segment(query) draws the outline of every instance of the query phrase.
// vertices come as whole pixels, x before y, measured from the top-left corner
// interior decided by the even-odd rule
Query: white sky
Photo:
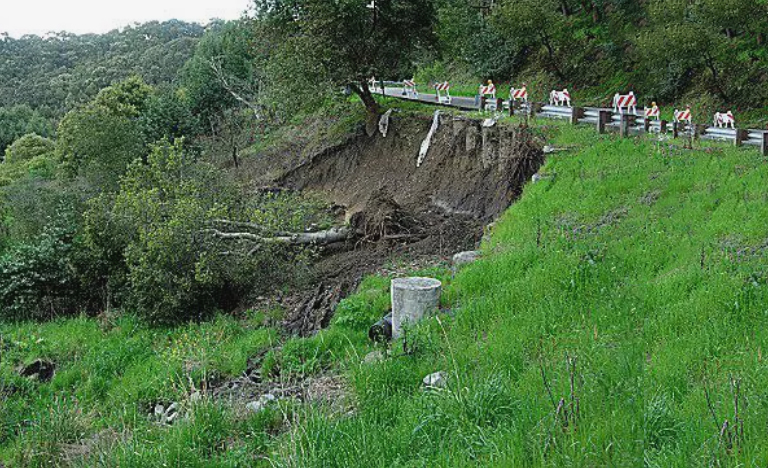
[[[102,33],[138,22],[159,21],[174,19],[205,24],[212,18],[217,18],[229,20],[238,18],[249,5],[249,0],[0,0],[0,33],[5,32],[16,38],[26,34],[44,35],[49,32],[65,31],[77,34],[92,33]]]

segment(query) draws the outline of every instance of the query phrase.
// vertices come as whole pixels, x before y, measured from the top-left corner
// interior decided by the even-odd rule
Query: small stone
[[[533,175],[531,180],[533,184],[541,180],[542,178],[542,176],[538,173],[537,173]]]
[[[202,394],[198,391],[194,391],[190,396],[189,398],[191,402],[198,402],[202,400]]]
[[[454,255],[452,261],[454,267],[458,267],[467,264],[474,263],[482,257],[482,252],[478,251],[464,251],[466,252],[461,252]]]
[[[544,154],[550,154],[555,152],[558,150],[554,147],[549,145],[545,145],[542,150]]]
[[[267,408],[269,404],[276,401],[278,399],[272,394],[268,393],[268,394],[263,395],[256,401],[251,402],[246,405],[246,409],[251,412],[256,413],[260,412]]]
[[[373,351],[367,354],[364,358],[363,363],[368,364],[370,364],[380,362],[384,360],[385,358],[384,354],[380,351],[376,350],[378,351]]]
[[[157,404],[154,408],[154,415],[158,417],[161,417],[165,415],[165,407],[161,404]]]
[[[426,388],[431,388],[435,389],[444,388],[447,386],[447,375],[444,371],[440,371],[435,373],[428,375],[423,379],[423,383]]]
[[[176,413],[178,409],[178,403],[174,402],[166,409],[165,414],[167,416],[171,415]]]

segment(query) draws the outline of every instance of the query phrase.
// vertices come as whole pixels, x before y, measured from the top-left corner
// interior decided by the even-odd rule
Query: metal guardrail
[[[473,102],[471,98],[460,98],[461,102],[457,102],[455,96],[453,103],[444,105],[466,110],[497,112],[508,110],[511,115],[519,112],[546,118],[568,120],[574,124],[594,125],[601,134],[610,129],[617,129],[624,137],[632,133],[666,133],[676,137],[686,134],[706,140],[731,142],[737,146],[747,145],[759,148],[762,155],[768,156],[768,130],[748,130],[691,125],[684,122],[667,122],[663,120],[646,119],[644,111],[620,114],[609,108],[552,106],[547,104],[513,102],[499,99],[486,99],[476,96]],[[388,84],[402,85],[400,82],[384,82]],[[405,99],[414,100],[411,96],[401,96]]]

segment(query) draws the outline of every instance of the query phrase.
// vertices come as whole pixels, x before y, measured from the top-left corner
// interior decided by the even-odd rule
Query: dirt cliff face
[[[518,127],[498,125],[484,127],[481,121],[458,117],[443,116],[431,147],[421,167],[416,166],[420,146],[429,129],[430,121],[426,118],[400,118],[393,116],[386,139],[378,134],[374,137],[358,136],[342,147],[329,149],[287,173],[280,180],[280,185],[297,190],[310,190],[325,193],[336,203],[347,208],[348,217],[370,208],[367,204],[374,194],[380,199],[389,197],[406,210],[416,212],[426,209],[439,209],[451,214],[465,214],[483,221],[489,221],[501,214],[519,195],[524,184],[538,169],[544,159],[541,150],[532,140],[528,131]]]
[[[345,144],[322,151],[278,179],[277,184],[286,189],[318,192],[328,197],[330,201],[344,208],[347,221],[356,235],[355,239],[324,247],[313,268],[313,278],[305,290],[282,300],[282,306],[288,311],[284,323],[286,329],[293,334],[308,335],[328,325],[338,302],[355,289],[364,275],[375,273],[398,276],[399,272],[384,268],[398,261],[412,270],[447,261],[454,253],[477,248],[485,224],[498,216],[518,197],[524,185],[543,163],[543,153],[526,128],[499,125],[485,126],[481,121],[447,116],[441,118],[440,127],[421,166],[417,167],[419,149],[431,126],[431,119],[422,117],[392,118],[387,137],[359,135]]]

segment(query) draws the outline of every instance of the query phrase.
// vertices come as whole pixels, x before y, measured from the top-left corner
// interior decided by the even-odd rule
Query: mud
[[[286,311],[284,326],[288,333],[307,336],[327,326],[339,301],[354,291],[363,276],[371,273],[400,274],[394,264],[402,265],[402,272],[448,262],[455,252],[475,249],[481,239],[484,225],[496,218],[519,196],[524,185],[543,163],[542,147],[525,128],[497,125],[486,127],[480,121],[444,116],[422,166],[416,167],[419,148],[431,125],[429,117],[395,117],[391,119],[387,138],[378,135],[369,137],[363,133],[336,147],[327,148],[285,172],[274,181],[274,185],[285,189],[320,193],[331,203],[345,208],[345,219],[358,235],[346,242],[325,246],[320,252],[305,289],[279,301]]]

